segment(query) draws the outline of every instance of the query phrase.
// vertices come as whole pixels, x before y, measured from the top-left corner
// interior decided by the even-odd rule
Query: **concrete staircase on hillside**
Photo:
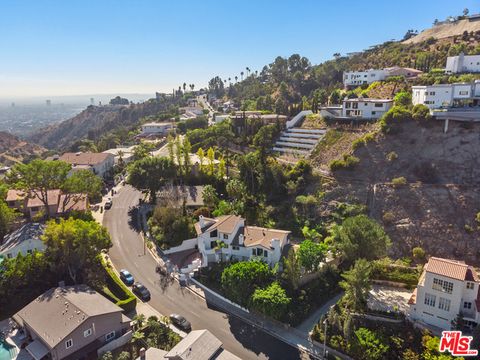
[[[310,154],[317,144],[323,137],[326,131],[322,129],[313,129],[299,128],[293,127],[295,128],[290,128],[283,132],[280,137],[276,142],[273,148],[274,151],[284,154],[306,157]]]

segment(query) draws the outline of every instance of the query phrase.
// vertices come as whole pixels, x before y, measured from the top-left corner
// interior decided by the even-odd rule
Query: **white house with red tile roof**
[[[480,323],[480,280],[474,268],[466,264],[462,261],[431,257],[425,266],[416,289],[414,291],[409,301],[410,308],[409,315],[412,320],[417,321],[446,330],[451,329],[451,323],[459,314],[463,315],[466,325],[473,327]]]
[[[279,230],[253,226],[245,226],[245,219],[235,215],[225,215],[215,218],[208,218],[201,216],[195,226],[197,234],[197,242],[198,248],[202,256],[202,266],[208,266],[209,263],[215,263],[221,260],[235,260],[244,261],[256,258],[260,259],[272,266],[279,262],[281,257],[284,246],[289,243],[289,239],[290,231]]]
[[[110,174],[114,166],[114,155],[107,153],[78,152],[76,153],[65,153],[58,158],[58,160],[66,162],[72,165],[72,171],[81,170],[91,170],[95,174],[100,177],[105,178]]]

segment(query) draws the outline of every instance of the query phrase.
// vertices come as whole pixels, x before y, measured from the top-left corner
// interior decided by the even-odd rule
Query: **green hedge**
[[[106,281],[107,283],[107,288],[102,289],[103,294],[114,302],[119,306],[126,312],[134,310],[136,306],[137,298],[130,290],[121,280],[113,270],[109,264],[102,258],[101,262],[104,269],[107,275]]]
[[[373,270],[371,276],[372,279],[390,281],[404,283],[410,286],[417,286],[419,278],[421,274],[421,270],[419,268],[415,268],[404,266],[389,264],[382,260],[378,260],[373,262]]]

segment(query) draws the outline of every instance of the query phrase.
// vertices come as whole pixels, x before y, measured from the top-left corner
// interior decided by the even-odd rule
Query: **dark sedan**
[[[142,301],[149,301],[151,297],[150,291],[142,284],[138,282],[135,282],[133,285],[132,289],[133,293],[137,295]]]
[[[171,322],[177,327],[181,330],[185,331],[186,332],[190,332],[191,330],[191,326],[190,322],[186,320],[183,316],[176,314],[171,314],[169,317]]]

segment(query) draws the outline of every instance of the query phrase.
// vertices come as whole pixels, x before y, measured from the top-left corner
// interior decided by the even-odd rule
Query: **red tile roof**
[[[461,261],[439,258],[435,257],[431,257],[425,267],[425,271],[435,274],[459,280],[478,281],[478,277],[474,269],[470,266]]]
[[[16,201],[25,198],[25,193],[22,191],[21,190],[9,189],[7,193],[6,199],[5,199],[7,202],[12,201]]]
[[[416,303],[417,292],[417,288],[415,288],[408,302],[409,305],[415,305]]]

